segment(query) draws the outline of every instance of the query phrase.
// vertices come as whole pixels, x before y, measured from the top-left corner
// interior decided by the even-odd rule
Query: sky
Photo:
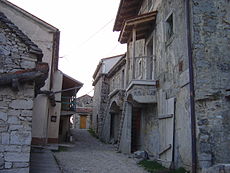
[[[123,45],[118,42],[119,32],[113,32],[113,27],[120,0],[90,0],[86,1],[72,0],[20,0],[8,0],[11,2],[47,22],[60,30],[61,36],[60,34],[59,68],[62,72],[83,83],[84,83],[83,88],[78,92],[77,97],[81,96],[85,94],[93,95],[92,77],[98,63],[99,63],[100,59],[125,53],[126,49],[126,45]]]

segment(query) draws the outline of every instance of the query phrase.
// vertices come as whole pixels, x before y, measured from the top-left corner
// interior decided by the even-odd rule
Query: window
[[[166,20],[165,30],[166,40],[167,41],[169,41],[172,37],[174,33],[174,24],[173,17],[173,13],[171,13]]]
[[[121,88],[124,89],[125,77],[125,72],[126,71],[122,70],[121,83]]]
[[[142,72],[142,60],[140,60],[138,64],[138,77],[141,78]]]
[[[115,79],[113,77],[112,82],[112,90],[116,89],[115,88]]]
[[[147,49],[147,57],[146,72],[146,79],[151,80],[153,77],[153,38],[151,35],[151,38],[148,42],[146,47]]]

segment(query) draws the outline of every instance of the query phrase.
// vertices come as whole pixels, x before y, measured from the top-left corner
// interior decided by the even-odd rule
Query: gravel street
[[[147,173],[142,168],[138,166],[133,158],[129,158],[128,156],[121,153],[117,153],[113,145],[104,144],[95,138],[90,135],[87,130],[72,130],[74,145],[70,147],[68,147],[67,151],[55,152],[54,154],[57,159],[59,164],[62,169],[63,173]]]

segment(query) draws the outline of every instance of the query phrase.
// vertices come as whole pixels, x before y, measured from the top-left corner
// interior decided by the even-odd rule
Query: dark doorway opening
[[[131,152],[136,152],[134,151],[140,150],[141,146],[141,141],[140,137],[141,129],[141,109],[139,108],[133,108],[132,113],[132,123],[131,140]]]

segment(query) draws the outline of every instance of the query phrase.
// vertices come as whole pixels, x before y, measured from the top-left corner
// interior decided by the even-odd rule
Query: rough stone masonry
[[[0,13],[0,78],[1,82],[0,89],[0,172],[13,173],[28,173],[29,171],[30,148],[31,140],[31,128],[32,116],[33,102],[35,90],[35,79],[31,78],[29,80],[17,78],[13,78],[11,84],[4,85],[4,76],[20,76],[20,74],[25,74],[28,70],[35,69],[38,58],[41,58],[42,53],[36,45],[25,35],[10,21],[6,17],[3,13]],[[15,84],[15,88],[11,86]]]

